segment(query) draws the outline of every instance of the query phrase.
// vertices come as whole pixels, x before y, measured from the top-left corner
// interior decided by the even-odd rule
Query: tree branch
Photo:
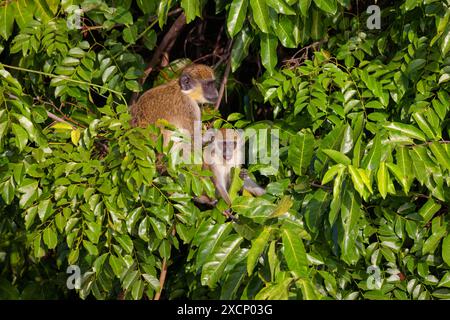
[[[228,48],[228,59],[226,67],[222,81],[220,88],[219,93],[218,99],[215,106],[215,110],[218,110],[219,107],[224,94],[225,89],[228,79],[229,74],[231,69],[231,54],[232,42],[231,39]]]
[[[48,111],[47,112],[47,116],[52,119],[58,122],[65,123],[69,124],[73,129],[77,129],[75,128],[77,127],[71,124],[67,121],[63,119]]]
[[[167,265],[165,257],[163,260],[160,277],[160,288],[159,292],[156,293],[154,297],[154,300],[159,300],[161,296],[161,292],[162,292],[166,277],[167,273]]]
[[[139,81],[140,84],[143,85],[149,75],[161,61],[161,57],[168,54],[172,48],[178,36],[186,24],[186,17],[183,11],[172,25],[168,32],[165,35],[159,46],[156,49],[154,53],[152,58],[145,69],[143,77]],[[139,93],[134,92],[131,99],[129,105],[132,106],[137,100]]]

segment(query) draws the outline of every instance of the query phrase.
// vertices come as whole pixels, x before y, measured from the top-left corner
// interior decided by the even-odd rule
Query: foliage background
[[[0,298],[5,299],[81,298],[112,299],[160,299],[160,281],[165,278],[162,299],[450,299],[450,237],[449,233],[450,161],[449,81],[450,77],[450,3],[436,0],[377,1],[381,11],[381,29],[368,30],[366,9],[373,1],[327,0],[170,0],[152,1],[54,0],[50,1],[8,0],[0,3]],[[192,201],[193,195],[215,194],[207,173],[197,166],[178,166],[167,156],[168,173],[162,177],[155,168],[156,153],[164,151],[161,142],[145,138],[156,128],[130,129],[127,101],[136,93],[170,79],[187,58],[215,66],[219,79],[228,74],[226,97],[218,113],[210,109],[204,112],[204,120],[215,127],[280,129],[279,171],[268,164],[249,165],[248,170],[267,190],[267,194],[258,198],[238,194],[240,179],[235,176],[231,193],[238,222],[226,222],[220,211],[226,208],[222,201],[215,209],[199,208]],[[157,59],[143,88],[144,70],[175,22],[185,19],[183,27],[167,52],[171,66]],[[84,275],[80,290],[66,288],[68,265],[79,265]],[[374,281],[379,272],[381,283]]]

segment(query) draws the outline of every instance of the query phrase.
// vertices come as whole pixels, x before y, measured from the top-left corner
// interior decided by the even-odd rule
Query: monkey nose
[[[216,103],[218,99],[218,95],[212,95],[214,96],[209,96],[207,97],[208,101],[212,103]]]

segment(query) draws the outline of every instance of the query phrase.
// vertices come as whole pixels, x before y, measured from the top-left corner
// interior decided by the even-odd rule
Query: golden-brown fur
[[[201,112],[198,103],[208,102],[204,97],[201,81],[209,81],[214,80],[214,73],[212,69],[206,65],[192,64],[184,69],[181,73],[189,75],[193,82],[194,87],[190,90],[186,91],[182,90],[178,79],[173,80],[163,85],[151,89],[145,92],[131,108],[132,125],[141,127],[145,127],[150,124],[154,124],[158,119],[164,119],[179,129],[183,129],[189,132],[192,136],[194,133],[194,126],[201,122]],[[163,130],[165,145],[170,137],[170,133]]]

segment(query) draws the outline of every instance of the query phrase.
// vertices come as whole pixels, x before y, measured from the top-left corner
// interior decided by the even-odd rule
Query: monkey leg
[[[243,169],[241,169],[240,176],[244,183],[243,188],[255,196],[261,196],[266,193],[265,189],[260,186],[249,177],[247,170]]]
[[[167,167],[164,161],[164,154],[162,153],[157,153],[156,157],[156,161],[155,164],[157,172],[161,175],[165,174],[167,171]]]

